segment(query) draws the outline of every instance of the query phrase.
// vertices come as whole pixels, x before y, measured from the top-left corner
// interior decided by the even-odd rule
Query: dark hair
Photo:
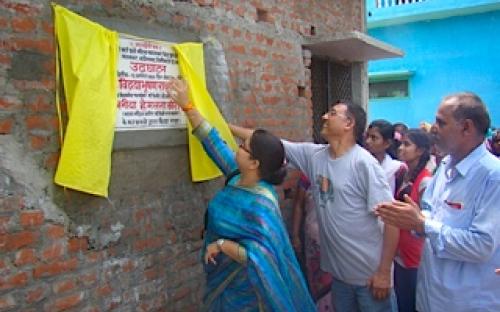
[[[397,126],[398,128],[398,126],[403,128],[405,133],[407,131],[408,131],[408,126],[405,124],[401,122],[397,122],[393,124],[394,129],[396,129]],[[404,133],[400,133],[403,134],[404,134]]]
[[[430,135],[422,129],[410,129],[403,135],[406,137],[412,142],[420,149],[424,152],[421,155],[417,165],[413,170],[414,171],[409,172],[410,182],[414,182],[419,174],[425,167],[430,159],[432,141]]]
[[[394,137],[394,133],[395,131],[393,125],[389,122],[385,120],[381,119],[380,119],[372,121],[369,125],[367,129],[376,128],[377,128],[383,139],[387,141],[392,141]]]
[[[277,185],[282,183],[287,173],[284,163],[285,153],[281,140],[268,131],[261,129],[254,130],[254,132],[250,140],[250,144],[251,156],[255,159],[259,161],[259,172],[261,179],[274,185]]]
[[[457,103],[453,111],[453,117],[457,120],[461,121],[466,119],[470,119],[473,123],[477,131],[484,136],[486,135],[490,126],[491,121],[487,110],[485,105],[479,96],[471,92],[463,92],[461,93],[453,94],[444,98],[442,102],[454,99]]]
[[[396,158],[396,154],[397,145],[394,144],[394,135],[395,131],[393,125],[389,122],[386,120],[380,119],[372,121],[369,125],[367,129],[377,128],[379,133],[380,133],[384,141],[386,141],[390,142],[390,144],[386,151],[392,158]]]
[[[334,106],[342,104],[346,106],[347,110],[348,117],[354,119],[355,125],[354,133],[354,137],[357,143],[361,145],[363,141],[363,135],[366,127],[367,119],[366,113],[364,109],[360,105],[354,104],[349,101],[345,100],[338,100],[331,106]]]

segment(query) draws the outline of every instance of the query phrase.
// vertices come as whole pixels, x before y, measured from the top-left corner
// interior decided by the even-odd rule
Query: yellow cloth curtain
[[[183,77],[190,84],[190,97],[193,104],[211,125],[218,129],[222,137],[234,151],[238,147],[228,126],[209,93],[206,87],[203,47],[202,43],[183,43],[178,44],[173,47],[177,54],[180,70]],[[192,181],[202,181],[215,178],[222,174],[216,166],[205,153],[201,144],[191,133],[192,129],[190,125],[188,126],[189,138],[189,151]]]
[[[84,18],[58,5],[53,5],[55,20],[55,30],[59,53],[56,57],[56,63],[60,64],[68,115],[68,121],[60,158],[55,177],[55,183],[65,187],[96,195],[107,197],[111,166],[111,156],[114,133],[117,104],[117,68],[118,34]]]

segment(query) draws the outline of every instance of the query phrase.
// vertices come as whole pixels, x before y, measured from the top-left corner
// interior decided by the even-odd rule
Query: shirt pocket
[[[456,195],[454,196],[448,196],[443,199],[440,204],[442,213],[442,222],[447,225],[457,228],[467,228],[470,226],[472,215],[472,206],[470,202],[465,199],[462,196]]]

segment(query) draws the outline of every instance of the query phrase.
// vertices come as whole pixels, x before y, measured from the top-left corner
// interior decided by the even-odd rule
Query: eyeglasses
[[[331,109],[327,112],[328,116],[332,117],[337,116],[341,116],[345,118],[350,118],[350,117],[342,113],[340,113],[333,109]]]
[[[247,148],[245,147],[244,143],[241,143],[239,146],[239,148],[243,149],[243,150],[251,156],[253,156],[251,151]]]

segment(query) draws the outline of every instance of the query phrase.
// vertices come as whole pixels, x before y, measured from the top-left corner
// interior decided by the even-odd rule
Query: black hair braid
[[[414,183],[419,174],[426,166],[430,159],[430,151],[426,150],[425,150],[421,156],[417,165],[412,172],[409,172],[409,178],[410,176],[409,182]]]

